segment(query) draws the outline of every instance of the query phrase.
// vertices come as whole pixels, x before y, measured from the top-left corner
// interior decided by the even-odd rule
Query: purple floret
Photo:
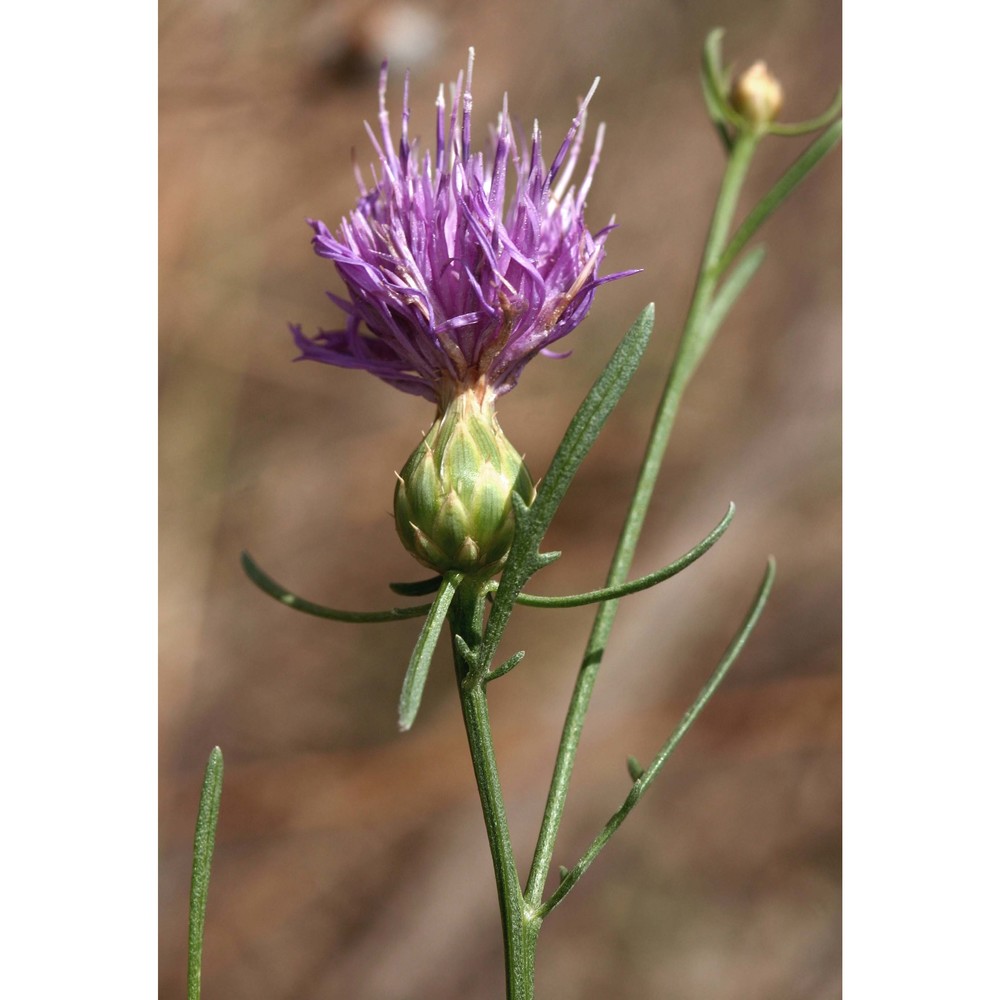
[[[589,166],[578,191],[569,184],[581,150],[587,107],[598,81],[590,90],[549,168],[544,165],[537,122],[529,146],[519,150],[513,137],[505,99],[495,133],[495,147],[486,155],[470,151],[472,53],[466,74],[457,78],[448,125],[442,87],[437,98],[437,139],[435,152],[417,156],[417,144],[408,137],[408,76],[404,85],[402,131],[397,154],[390,132],[386,98],[388,71],[383,64],[379,90],[380,139],[367,128],[380,160],[382,174],[368,190],[357,173],[362,197],[334,235],[321,221],[311,220],[315,253],[333,261],[350,298],[329,297],[346,315],[346,327],[307,337],[299,326],[290,327],[302,358],[368,371],[394,386],[445,405],[457,392],[475,388],[481,396],[502,394],[514,387],[522,369],[537,353],[565,357],[547,349],[583,321],[598,286],[636,271],[597,276],[611,224],[592,235],[584,223],[584,206],[601,150],[604,129],[599,127]]]

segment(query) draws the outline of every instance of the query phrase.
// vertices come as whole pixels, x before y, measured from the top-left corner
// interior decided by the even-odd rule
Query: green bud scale
[[[408,460],[397,480],[394,509],[397,531],[405,547],[419,562],[438,572],[458,571],[466,574],[491,575],[500,571],[512,543],[515,523],[511,496],[516,493],[530,506],[536,493],[522,458],[503,434],[495,414],[491,393],[481,400],[475,391],[465,391],[452,399]]]

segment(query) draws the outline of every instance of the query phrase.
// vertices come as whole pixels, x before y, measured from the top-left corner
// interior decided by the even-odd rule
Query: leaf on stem
[[[619,599],[652,587],[678,574],[702,556],[718,541],[729,526],[734,516],[735,505],[730,503],[727,513],[709,535],[683,556],[666,567],[621,585],[579,594],[555,597],[546,597],[519,593],[515,599],[518,604],[535,607],[566,608]]]
[[[484,679],[484,683],[488,683],[504,675],[516,667],[523,659],[525,655],[525,651],[521,650],[511,656],[498,667],[487,674]]]
[[[838,120],[828,127],[801,155],[750,212],[735,233],[715,267],[715,273],[720,275],[724,272],[763,223],[837,144],[841,138],[842,122]]]
[[[391,582],[387,585],[394,592],[402,596],[424,596],[435,592],[439,589],[442,578],[440,574],[431,578],[422,581],[406,582]]]
[[[478,659],[475,652],[461,635],[455,634],[453,638],[457,652],[468,669],[472,669],[476,666]]]
[[[201,978],[205,917],[210,874],[220,807],[223,776],[223,758],[220,747],[216,746],[211,751],[206,768],[200,799],[195,832],[189,909],[188,1000],[200,1000]]]
[[[317,617],[351,623],[377,623],[421,617],[427,614],[432,608],[431,603],[404,608],[396,608],[374,612],[356,612],[333,609],[304,599],[294,594],[266,574],[253,560],[247,551],[241,554],[241,564],[248,578],[260,589],[269,596],[292,609]]]
[[[839,87],[834,98],[827,110],[820,115],[812,119],[796,123],[781,123],[775,122],[768,125],[767,133],[779,136],[800,136],[823,128],[831,123],[840,113],[842,105],[842,91]]]
[[[529,509],[516,494],[512,497],[516,523],[514,540],[494,598],[483,646],[482,663],[487,665],[494,655],[518,594],[526,581],[538,568],[557,557],[557,553],[539,554],[539,545],[577,470],[635,372],[650,338],[654,316],[654,305],[649,303],[625,336],[571,421],[549,469],[539,483],[535,500]]]
[[[758,246],[748,253],[736,266],[713,300],[698,331],[699,342],[704,345],[698,349],[704,351],[740,295],[759,268],[766,256],[766,247]]]
[[[461,573],[448,573],[442,579],[441,585],[415,646],[405,675],[399,703],[399,729],[404,732],[410,729],[417,714],[431,661],[442,628],[447,618],[447,614],[462,577]]]
[[[628,756],[626,763],[628,772],[630,777],[633,781],[637,781],[642,777],[644,770],[637,758],[633,756]]]
[[[654,321],[654,305],[649,303],[625,336],[571,421],[549,468],[539,483],[536,498],[530,509],[531,526],[540,541],[577,471],[636,371],[649,341]]]
[[[575,885],[647,790],[652,782],[717,689],[742,650],[759,619],[770,593],[775,575],[775,560],[770,558],[754,600],[738,631],[727,648],[714,672],[678,725],[645,771],[637,778],[623,804],[600,832],[577,864],[561,882],[550,898],[540,907],[539,916],[543,918],[556,906]]]
[[[729,87],[728,74],[722,64],[722,55],[721,44],[725,29],[715,28],[709,33],[703,46],[700,76],[703,94],[710,117],[718,132],[727,152],[731,151],[733,146],[733,138],[729,131],[730,125],[738,129],[746,128],[746,124],[731,107],[727,95]]]

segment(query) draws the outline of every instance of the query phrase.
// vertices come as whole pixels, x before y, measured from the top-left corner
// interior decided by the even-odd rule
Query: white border
[[[4,98],[4,355],[0,375],[4,514],[2,751],[5,824],[4,898],[8,915],[3,993],[10,996],[155,996],[155,788],[156,300],[156,8],[145,4],[77,5],[19,5],[7,15],[0,85]]]
[[[996,739],[998,720],[996,631],[998,545],[992,513],[997,463],[997,319],[990,300],[996,296],[998,214],[993,115],[997,103],[993,19],[982,5],[863,4],[855,0],[845,10],[845,370],[846,687],[845,756],[845,998],[977,998],[995,993],[1000,799]]]

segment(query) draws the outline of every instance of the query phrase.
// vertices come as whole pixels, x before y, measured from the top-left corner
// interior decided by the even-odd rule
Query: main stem
[[[514,857],[494,749],[485,688],[485,677],[474,674],[456,647],[455,665],[464,721],[494,868],[503,929],[507,1000],[532,1000],[534,993],[534,960],[540,921],[526,905]],[[466,580],[459,588],[450,610],[450,622],[453,634],[462,638],[472,650],[481,642],[486,589],[482,581]]]
[[[741,135],[735,143],[725,171],[685,326],[654,420],[638,480],[606,581],[608,588],[624,582],[631,566],[683,392],[707,345],[699,336],[718,282],[717,264],[724,250],[740,194],[757,141],[755,136]],[[539,835],[525,893],[528,906],[535,908],[541,905],[545,881],[550,867],[583,725],[606,643],[617,611],[618,599],[602,603],[597,613],[567,713]]]

